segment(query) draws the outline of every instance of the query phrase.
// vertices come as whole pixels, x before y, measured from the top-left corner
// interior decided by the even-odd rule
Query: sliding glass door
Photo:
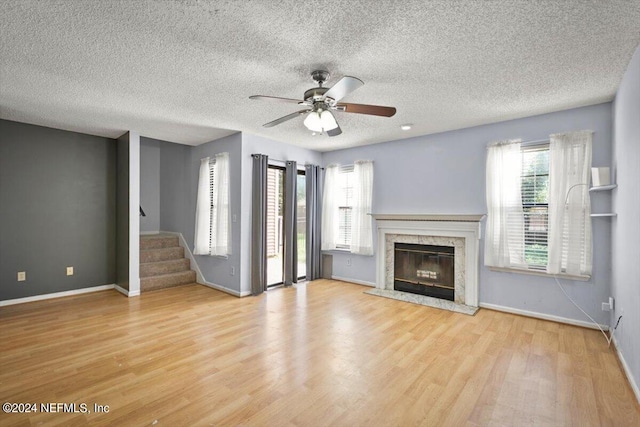
[[[297,175],[297,193],[296,197],[297,211],[296,217],[297,223],[297,266],[298,280],[303,280],[306,276],[306,224],[306,181],[305,170],[300,170]]]
[[[267,286],[271,287],[283,284],[284,278],[284,223],[283,219],[285,198],[285,169],[279,166],[269,165],[267,173],[267,213],[266,217],[267,223]],[[298,171],[297,176],[296,206],[297,238],[297,258],[298,280],[304,279],[306,275],[306,181],[305,171]]]
[[[267,213],[266,217],[267,257],[267,286],[275,286],[283,283],[283,245],[284,241],[283,236],[284,192],[284,183],[285,169],[279,166],[269,165],[267,173]]]

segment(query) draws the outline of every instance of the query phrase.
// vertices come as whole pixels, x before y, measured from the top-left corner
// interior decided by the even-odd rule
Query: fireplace
[[[473,315],[478,310],[478,282],[480,223],[483,215],[457,214],[373,214],[377,224],[376,279],[376,288],[366,292],[375,295]],[[396,244],[401,251],[409,252],[421,246],[421,252],[440,252],[435,258],[430,254],[414,252],[407,261],[396,261]],[[396,270],[396,263],[407,263],[409,271],[401,273],[400,265]],[[424,290],[438,293],[437,297],[423,294]],[[396,286],[406,287],[400,291]],[[419,293],[414,293],[417,287]]]
[[[394,243],[394,290],[417,294],[454,301],[454,285],[455,281],[454,266],[454,247],[422,244]]]

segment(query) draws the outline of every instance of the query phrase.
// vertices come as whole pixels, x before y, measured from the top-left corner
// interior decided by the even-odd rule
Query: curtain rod
[[[550,140],[550,138],[544,138],[546,139],[533,140],[527,141],[523,141],[520,143],[521,145],[522,146],[537,145],[549,142]]]
[[[520,143],[521,146],[532,146],[550,142],[551,136],[551,134],[549,137],[541,139],[536,140],[522,141]],[[594,133],[596,132],[591,132]]]
[[[282,162],[280,163],[285,163],[291,160],[283,160],[274,158],[267,155],[268,159],[273,161]],[[262,153],[255,153],[250,156],[252,156],[257,155]]]
[[[284,160],[273,158],[268,156],[268,159],[274,161],[278,162],[285,163],[293,160]],[[300,164],[297,165],[300,166],[313,165],[312,163],[308,163],[308,162],[303,163],[295,162]],[[250,156],[252,156],[260,153],[255,153]],[[320,168],[323,170],[324,170],[324,168]]]

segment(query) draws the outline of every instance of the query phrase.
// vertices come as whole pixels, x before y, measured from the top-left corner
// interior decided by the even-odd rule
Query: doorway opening
[[[284,215],[285,193],[285,168],[277,165],[269,165],[267,173],[267,250],[267,287],[272,287],[282,285],[284,280]],[[297,256],[297,276],[298,280],[304,279],[306,275],[306,180],[305,170],[299,170],[296,175],[297,183],[296,200]]]

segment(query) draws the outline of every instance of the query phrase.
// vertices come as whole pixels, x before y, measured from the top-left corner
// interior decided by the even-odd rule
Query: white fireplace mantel
[[[463,294],[456,297],[456,303],[478,309],[479,255],[480,222],[485,215],[447,215],[443,214],[425,215],[385,214],[372,214],[376,220],[378,233],[376,259],[376,289],[388,291],[393,291],[393,283],[388,278],[387,271],[390,267],[387,260],[389,251],[393,252],[393,245],[395,241],[401,242],[413,238],[422,238],[426,236],[437,238],[453,238],[460,242],[463,238],[464,244],[460,243],[460,248],[464,256],[463,271],[457,271],[456,276],[462,277],[463,283],[459,286],[464,289]]]
[[[475,214],[372,214],[372,217],[378,220],[391,220],[414,221],[442,221],[465,222],[479,222],[484,218],[484,214],[477,215]]]

